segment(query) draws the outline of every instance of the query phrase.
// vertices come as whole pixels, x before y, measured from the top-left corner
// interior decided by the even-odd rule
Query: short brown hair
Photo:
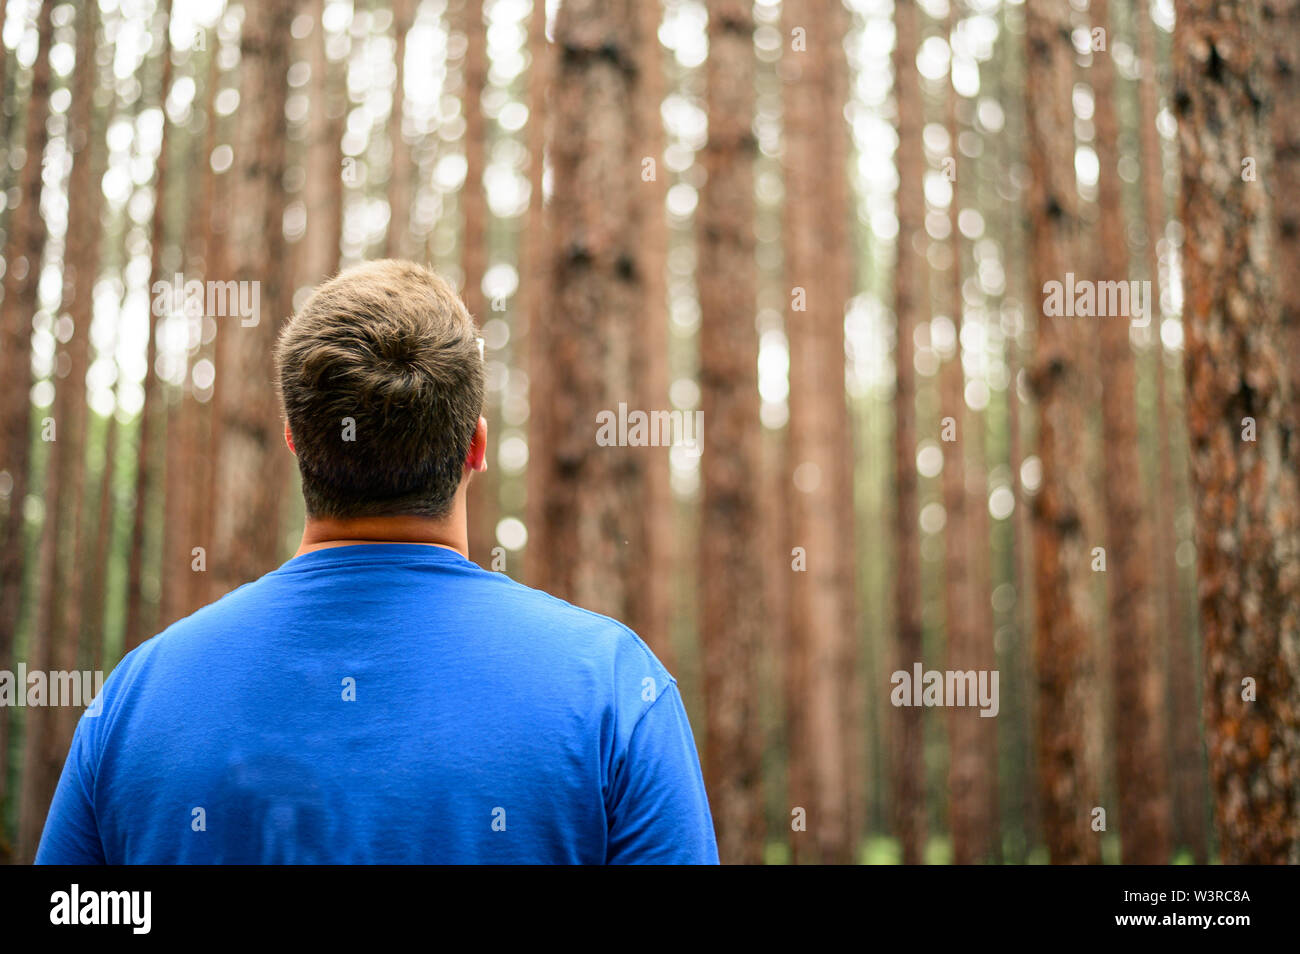
[[[308,515],[338,518],[399,515],[446,516],[457,491],[484,400],[484,367],[473,321],[449,284],[427,269],[410,262],[380,259],[350,268],[320,286],[280,333],[275,356],[281,403],[294,440]]]

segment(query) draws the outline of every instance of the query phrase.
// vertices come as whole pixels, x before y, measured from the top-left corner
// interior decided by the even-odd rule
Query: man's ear
[[[487,447],[487,424],[485,418],[480,416],[478,420],[466,461],[466,467],[472,471],[483,472],[487,469],[486,451]]]
[[[287,447],[296,457],[296,451],[292,435],[288,421],[286,420],[284,428],[284,436]]]

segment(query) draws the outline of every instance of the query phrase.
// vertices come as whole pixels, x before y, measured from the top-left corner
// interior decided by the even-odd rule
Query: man
[[[320,287],[280,336],[276,357],[288,448],[297,455],[307,515],[301,547],[288,563],[174,625],[126,655],[78,726],[38,850],[37,863],[717,863],[716,845],[692,734],[675,681],[641,640],[623,625],[479,568],[467,558],[466,489],[473,472],[485,470],[484,370],[472,320],[445,281],[411,262],[379,261],[352,268]]]

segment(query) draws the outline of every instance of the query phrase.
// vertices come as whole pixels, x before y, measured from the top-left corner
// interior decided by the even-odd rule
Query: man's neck
[[[372,517],[341,519],[308,517],[300,546],[295,556],[322,549],[359,544],[392,543],[439,546],[453,550],[468,558],[468,547],[465,515],[462,510],[457,509],[445,518],[430,518],[414,516]]]

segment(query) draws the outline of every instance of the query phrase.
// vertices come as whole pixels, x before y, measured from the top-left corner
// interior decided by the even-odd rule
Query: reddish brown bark
[[[528,46],[531,61],[528,77],[529,118],[526,134],[529,156],[530,201],[521,275],[529,388],[528,444],[530,452],[530,463],[526,471],[525,524],[529,535],[525,550],[524,578],[530,585],[544,587],[549,570],[549,558],[540,545],[546,473],[538,457],[550,443],[547,431],[551,371],[548,356],[541,350],[548,304],[551,298],[549,262],[547,255],[548,217],[543,194],[544,155],[547,142],[548,90],[553,71],[551,47],[545,36],[546,17],[544,5],[534,7],[529,27]]]
[[[668,409],[668,320],[666,272],[668,233],[665,208],[667,170],[663,167],[664,135],[661,112],[664,95],[663,53],[658,34],[662,9],[658,0],[641,3],[638,100],[637,108],[641,116],[640,158],[653,157],[657,173],[652,181],[639,181],[637,197],[642,206],[642,248],[644,279],[639,311],[642,359],[637,366],[637,406],[646,409]],[[641,530],[645,543],[644,575],[629,609],[629,625],[642,636],[661,661],[672,671],[676,662],[671,640],[671,629],[676,562],[674,512],[668,453],[665,449],[649,449],[643,477],[645,503],[641,513]]]
[[[24,506],[30,479],[30,391],[32,383],[31,348],[32,321],[37,307],[38,283],[47,234],[41,211],[43,157],[48,140],[47,122],[51,74],[49,52],[52,40],[51,2],[44,2],[37,15],[38,50],[26,112],[25,159],[20,178],[20,203],[10,215],[10,242],[6,250],[0,325],[4,346],[0,358],[0,432],[3,455],[0,468],[10,479],[8,507],[0,549],[0,668],[14,670],[14,639],[22,608],[26,540]],[[29,790],[25,782],[21,793],[17,851],[19,860],[34,857],[33,829],[46,806],[32,806],[40,787]],[[0,814],[6,808],[9,743],[9,707],[0,707]],[[27,767],[39,751],[41,716],[30,718],[35,709],[29,709],[24,752],[24,781]],[[48,641],[38,631],[28,654],[29,667],[48,669]]]
[[[791,546],[802,548],[807,566],[791,573],[787,719],[790,735],[790,806],[807,812],[807,833],[794,832],[795,859],[842,864],[852,859],[845,760],[844,623],[846,619],[842,539],[845,519],[835,477],[839,455],[844,454],[844,368],[842,279],[826,249],[845,239],[839,181],[845,174],[846,156],[827,139],[828,118],[835,89],[832,64],[843,57],[842,34],[831,27],[834,0],[791,0],[782,7],[783,32],[788,44],[782,61],[785,83],[785,265],[790,307],[786,318],[790,353],[788,457]]]
[[[834,308],[826,365],[839,447],[832,475],[832,492],[839,515],[835,572],[841,611],[837,670],[840,681],[840,722],[844,730],[840,756],[846,777],[846,859],[855,863],[865,823],[866,781],[865,689],[860,666],[860,632],[857,594],[856,501],[857,446],[853,408],[847,398],[844,318],[848,303],[856,291],[855,198],[848,179],[852,144],[844,109],[850,100],[850,76],[843,43],[852,26],[849,10],[842,2],[830,2],[825,13],[825,25],[834,39],[826,66],[826,87],[822,97],[823,155],[828,156],[823,239],[831,277]]]
[[[231,280],[260,283],[258,323],[246,325],[240,316],[219,317],[217,377],[215,395],[220,424],[214,455],[216,459],[214,549],[208,560],[209,573],[219,591],[228,591],[275,568],[280,552],[280,506],[289,460],[276,404],[272,350],[280,326],[290,309],[291,283],[283,265],[286,249],[283,231],[285,150],[283,122],[293,5],[287,0],[266,0],[247,9],[241,40],[241,93],[236,140],[232,204],[233,216],[229,247]]]
[[[234,177],[231,173],[218,174],[211,166],[210,156],[217,143],[222,122],[215,112],[215,97],[220,80],[219,49],[214,49],[209,69],[208,114],[210,120],[204,135],[204,173],[202,181],[199,216],[203,222],[202,275],[205,279],[220,279],[226,276],[229,211],[228,203],[218,201],[218,190],[225,192]],[[186,602],[186,612],[192,612],[223,594],[207,560],[214,552],[213,536],[216,469],[216,460],[210,459],[197,471],[187,522],[192,531],[189,586]],[[196,392],[194,396],[198,404],[197,436],[203,447],[220,446],[220,419],[216,412],[213,389],[208,389],[206,394]],[[196,358],[216,362],[217,342],[215,337],[200,344]],[[327,228],[309,228],[306,238],[309,242],[321,234],[328,234]],[[195,548],[203,555],[202,570],[195,570]],[[341,184],[337,163],[332,171],[334,180]],[[309,206],[309,221],[314,212]]]
[[[1142,491],[1143,486],[1139,458],[1135,360],[1130,343],[1130,316],[1101,318],[1102,416],[1105,465],[1103,483],[1105,502],[1110,645],[1113,685],[1113,737],[1122,858],[1125,864],[1166,864],[1170,857],[1170,811],[1163,672],[1157,656],[1155,588],[1150,574],[1153,563],[1152,530]],[[1111,56],[1099,55],[1093,58],[1095,146],[1100,164],[1099,192],[1099,281],[1121,282],[1130,280],[1127,239],[1119,171],[1119,129],[1115,103],[1115,68]],[[1092,25],[1110,30],[1108,0],[1091,0]],[[1156,302],[1148,302],[1145,320],[1151,323]]]
[[[1300,860],[1300,578],[1293,563],[1300,548],[1300,500],[1290,423],[1291,380],[1270,260],[1270,247],[1276,238],[1270,213],[1271,157],[1259,2],[1247,0],[1232,4],[1191,0],[1180,9],[1174,36],[1175,110],[1179,123],[1181,183],[1179,210],[1185,229],[1184,297],[1186,401],[1195,507],[1199,603],[1205,655],[1205,711],[1220,852],[1224,863],[1295,863]],[[1256,176],[1247,176],[1243,158],[1255,159]]]
[[[308,133],[306,194],[308,226],[303,242],[301,284],[313,286],[332,276],[339,268],[343,201],[343,165],[342,140],[346,116],[341,70],[326,57],[327,36],[322,20],[324,0],[316,0],[314,7],[315,22],[311,39],[312,86]]]
[[[485,27],[481,0],[461,0],[461,26],[467,41],[462,70],[462,107],[466,118],[465,141],[466,177],[460,196],[463,219],[461,242],[461,262],[464,273],[463,296],[467,309],[480,328],[490,317],[482,285],[488,262],[488,230],[489,212],[483,180],[487,151],[487,126],[481,103],[488,69]],[[489,454],[488,471],[472,476],[468,491],[469,550],[471,558],[485,568],[492,568],[492,551],[496,544],[495,528],[499,512],[495,463]],[[490,389],[485,400],[484,416],[489,420],[489,438],[493,437],[495,420],[493,393]]]
[[[703,453],[699,564],[701,568],[699,631],[703,650],[706,709],[705,775],[722,862],[754,864],[762,862],[764,827],[760,787],[762,762],[757,663],[764,614],[762,568],[754,542],[759,537],[761,504],[759,396],[757,386],[756,284],[753,165],[757,144],[751,129],[755,101],[754,80],[753,16],[748,0],[711,0],[709,7],[709,56],[705,70],[710,134],[700,159],[707,175],[697,216],[700,323],[700,373],[702,409],[709,436]]]
[[[1185,478],[1180,457],[1176,484],[1170,433],[1178,423],[1170,415],[1165,354],[1159,333],[1162,314],[1158,305],[1153,312],[1155,343],[1152,349],[1156,384],[1156,418],[1166,425],[1158,428],[1155,506],[1155,545],[1168,659],[1172,754],[1170,773],[1174,844],[1189,848],[1196,864],[1204,864],[1208,857],[1206,822],[1208,812],[1204,796],[1204,753],[1200,730],[1201,719],[1195,665],[1192,652],[1193,634],[1183,601],[1175,555],[1174,505]],[[1165,232],[1166,211],[1162,149],[1156,124],[1158,69],[1150,12],[1140,7],[1136,11],[1141,73],[1139,80],[1139,143],[1147,266],[1155,303],[1162,301],[1158,245]]]
[[[161,631],[189,613],[186,606],[193,563],[192,549],[193,527],[188,521],[195,505],[191,499],[195,479],[205,463],[199,428],[199,407],[188,385],[183,385],[173,396],[167,408],[167,458],[163,492],[164,502],[163,551],[158,627]],[[187,360],[187,376],[191,367]]]
[[[164,524],[159,621],[160,630],[198,608],[194,595],[196,577],[194,548],[207,543],[199,540],[200,512],[208,506],[201,488],[208,469],[205,436],[208,405],[198,401],[192,381],[193,366],[208,354],[201,341],[185,355],[185,378],[172,396],[167,409],[167,455],[164,490]],[[217,48],[209,52],[203,111],[204,133],[191,147],[197,153],[191,167],[196,170],[197,185],[188,198],[183,254],[187,279],[198,279],[206,273],[205,249],[211,224],[214,174],[210,163],[218,122],[213,103],[220,78]]]
[[[534,561],[542,587],[581,606],[617,617],[626,617],[642,573],[645,551],[640,510],[648,448],[598,445],[598,415],[635,401],[640,303],[646,280],[641,240],[643,205],[638,196],[644,129],[637,109],[641,15],[632,1],[571,0],[559,8],[554,31],[559,58],[553,93],[551,152],[554,189],[549,208],[547,317],[530,329],[537,359],[546,361],[552,385],[529,398],[533,416],[546,415],[544,444],[533,446],[530,466],[542,469],[535,487],[541,512],[530,543],[545,558]]]
[[[78,62],[68,131],[75,156],[69,182],[69,210],[63,303],[74,324],[69,346],[69,387],[63,389],[69,403],[59,430],[75,453],[66,456],[63,483],[70,489],[66,504],[59,509],[71,522],[53,591],[57,604],[58,640],[69,642],[71,658],[75,658],[82,624],[82,600],[68,596],[78,590],[72,582],[82,576],[77,564],[87,550],[88,522],[85,504],[85,444],[87,436],[87,398],[85,383],[90,361],[90,327],[93,315],[93,290],[99,266],[103,191],[99,186],[107,160],[101,130],[90,106],[97,75],[94,53],[99,23],[97,6],[88,5],[84,22],[78,22]]]
[[[104,659],[105,608],[107,601],[107,569],[115,508],[114,495],[120,428],[116,414],[111,414],[106,423],[105,449],[99,484],[93,542],[94,561],[83,591],[83,600],[86,607],[79,648],[81,658],[89,659],[93,671],[101,669]]]
[[[1042,316],[1040,298],[1035,299],[1039,314],[1035,351],[1028,377],[1039,409],[1038,451],[1042,469],[1041,485],[1033,501],[1035,636],[1039,710],[1038,761],[1044,833],[1052,863],[1098,863],[1100,835],[1089,826],[1097,800],[1095,680],[1088,587],[1090,583],[1089,546],[1081,508],[1085,494],[1086,466],[1080,443],[1083,434],[1079,334],[1065,319]],[[1028,200],[1031,296],[1039,296],[1049,282],[1062,281],[1075,262],[1078,219],[1073,152],[1072,72],[1074,57],[1070,27],[1070,9],[1067,0],[1043,0],[1025,6],[1027,71],[1033,78],[1026,90],[1027,137],[1030,177]]]
[[[57,428],[43,490],[46,518],[41,540],[38,577],[40,590],[34,631],[47,641],[51,669],[67,672],[78,668],[78,600],[71,597],[80,551],[75,547],[81,534],[86,420],[86,377],[89,364],[89,338],[93,286],[97,270],[101,197],[100,180],[103,170],[101,140],[96,137],[92,106],[96,79],[97,7],[91,4],[77,21],[77,50],[67,137],[74,160],[68,188],[69,211],[62,306],[73,320],[73,333],[55,366],[67,365],[67,374],[57,382],[53,419]],[[38,730],[30,733],[27,745],[41,746],[34,780],[46,805],[53,794],[81,709],[67,705],[40,712]],[[39,812],[42,827],[45,812]]]
[[[1264,0],[1262,7],[1263,29],[1267,44],[1263,67],[1269,77],[1271,102],[1270,125],[1273,154],[1273,188],[1270,192],[1276,229],[1275,273],[1277,280],[1277,295],[1281,310],[1281,322],[1292,359],[1290,363],[1292,403],[1296,426],[1300,426],[1300,347],[1300,109],[1295,100],[1300,85],[1300,0]]]
[[[413,167],[410,149],[402,134],[404,108],[406,37],[414,16],[412,0],[393,0],[392,4],[396,76],[388,128],[391,157],[388,187],[388,199],[390,218],[386,235],[385,256],[392,258],[410,258],[415,250],[410,231],[410,209],[412,201]],[[474,0],[463,0],[467,8],[479,9],[480,4]]]
[[[128,566],[125,648],[127,652],[155,633],[158,606],[151,601],[146,606],[143,585],[146,525],[163,462],[155,447],[160,431],[159,383],[155,367],[157,356],[156,328],[160,319],[151,313],[149,317],[143,399],[139,422],[133,517]],[[170,88],[173,69],[170,42],[165,39],[161,55],[162,61],[158,100],[164,114],[163,130],[153,183],[154,203],[150,235],[150,295],[156,282],[164,282],[162,259],[166,228],[166,192],[171,123],[166,117],[165,102]],[[165,38],[169,36],[172,2],[167,0],[161,24],[156,27]]]

